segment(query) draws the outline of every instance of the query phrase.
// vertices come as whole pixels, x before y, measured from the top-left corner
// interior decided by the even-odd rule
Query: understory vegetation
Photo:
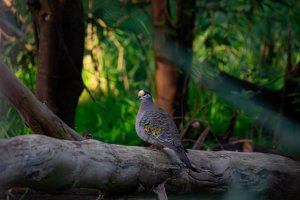
[[[85,45],[82,76],[85,86],[78,103],[76,114],[75,130],[82,134],[89,133],[95,139],[110,143],[133,145],[146,145],[137,137],[134,126],[139,104],[135,99],[138,91],[144,89],[151,91],[155,97],[155,63],[151,35],[152,31],[151,8],[148,1],[90,1],[84,1]],[[300,62],[300,6],[299,1],[198,1],[193,44],[193,66],[206,67],[211,71],[222,71],[244,81],[272,90],[279,90],[283,88],[285,83],[285,73],[288,62],[288,44],[291,44],[290,59],[293,65]],[[271,147],[278,147],[274,131],[262,125],[261,120],[267,120],[248,114],[244,109],[225,99],[216,92],[208,90],[195,81],[194,74],[190,74],[192,78],[188,86],[188,111],[184,118],[184,125],[180,131],[184,135],[183,142],[186,147],[191,148],[200,135],[209,127],[210,134],[206,137],[202,148],[209,149],[218,146],[217,137],[224,137],[230,125],[232,125],[232,137],[236,140],[247,139],[254,144]],[[15,1],[16,12],[14,17],[5,16],[15,28],[25,33],[20,37],[9,37],[5,38],[2,58],[13,70],[18,77],[34,92],[37,63],[34,36],[31,26],[31,20],[30,15],[23,1]],[[30,129],[25,126],[16,111],[2,99],[0,107],[0,138],[6,138],[30,133]],[[249,91],[244,91],[245,96],[240,97],[241,102],[244,98],[249,98]],[[175,9],[171,1],[170,10]]]

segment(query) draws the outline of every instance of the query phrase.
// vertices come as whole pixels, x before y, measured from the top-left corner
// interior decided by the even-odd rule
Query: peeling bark
[[[172,151],[167,149],[162,151],[130,146],[107,144],[93,140],[76,141],[60,140],[40,135],[19,136],[11,139],[0,140],[0,181],[0,186],[2,190],[17,186],[28,187],[43,191],[54,192],[74,188],[96,188],[102,191],[114,193],[126,193],[133,192],[142,187],[150,189],[166,181],[165,185],[167,193],[185,194],[194,193],[222,193],[230,191],[231,187],[249,193],[296,198],[300,193],[300,164],[290,159],[276,155],[256,153],[250,153],[228,152],[224,151],[218,152],[190,150],[188,154],[190,161],[200,170],[200,174],[190,171],[182,166]]]

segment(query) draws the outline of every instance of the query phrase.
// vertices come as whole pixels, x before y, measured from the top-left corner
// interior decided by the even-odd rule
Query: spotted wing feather
[[[155,140],[155,144],[159,144],[167,147],[172,149],[180,143],[179,133],[178,132],[175,124],[171,118],[166,112],[159,108],[155,109],[154,109],[146,111],[145,112],[140,121],[140,125],[141,129],[144,133],[144,134],[148,136],[150,141],[147,141],[151,143],[151,140]]]

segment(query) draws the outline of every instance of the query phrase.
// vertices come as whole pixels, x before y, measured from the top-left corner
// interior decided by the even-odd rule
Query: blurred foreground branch
[[[164,182],[167,193],[187,194],[192,193],[221,193],[228,192],[233,188],[253,194],[261,194],[269,196],[283,196],[293,198],[300,194],[299,186],[300,180],[300,164],[290,159],[276,155],[256,153],[243,153],[222,151],[216,152],[190,150],[189,157],[194,166],[199,169],[201,173],[196,173],[181,167],[178,161],[171,151],[167,150],[161,151],[148,149],[140,147],[107,144],[93,140],[75,141],[61,140],[40,135],[29,135],[0,140],[0,181],[0,187],[1,191],[14,187],[29,187],[37,190],[50,192],[66,190],[72,188],[94,188],[111,193],[128,193],[143,188],[150,189]]]

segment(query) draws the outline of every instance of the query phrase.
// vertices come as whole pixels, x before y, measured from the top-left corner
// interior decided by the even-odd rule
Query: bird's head
[[[138,100],[147,99],[147,98],[151,99],[152,97],[150,92],[144,90],[140,90],[138,93],[138,97],[135,99]]]

